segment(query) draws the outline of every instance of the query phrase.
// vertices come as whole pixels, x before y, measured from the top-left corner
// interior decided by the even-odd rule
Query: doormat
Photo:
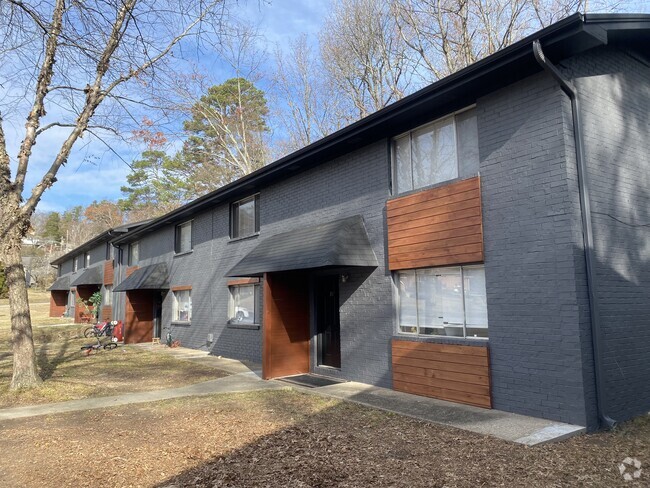
[[[346,381],[316,375],[308,374],[300,374],[302,375],[291,376],[278,379],[285,382],[294,384],[305,387],[312,388],[317,388],[342,383]]]

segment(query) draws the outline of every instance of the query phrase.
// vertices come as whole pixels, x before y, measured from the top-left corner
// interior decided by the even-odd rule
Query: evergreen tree
[[[62,237],[61,222],[61,215],[57,212],[50,212],[47,216],[44,226],[43,233],[44,238],[52,240],[56,242],[60,242]]]
[[[209,88],[208,93],[195,102],[191,108],[192,118],[184,123],[184,129],[189,135],[183,147],[181,165],[192,170],[188,190],[196,195],[218,188],[263,166],[266,162],[268,150],[267,138],[270,131],[266,121],[269,112],[264,92],[255,87],[253,83],[244,78],[232,78],[221,84]]]
[[[120,188],[125,197],[117,202],[123,211],[131,213],[142,213],[143,210],[150,213],[150,216],[160,215],[182,204],[188,191],[188,185],[184,176],[184,167],[179,162],[180,156],[170,157],[164,151],[151,149],[143,152],[140,158],[131,164],[132,171],[127,177],[128,185]]]

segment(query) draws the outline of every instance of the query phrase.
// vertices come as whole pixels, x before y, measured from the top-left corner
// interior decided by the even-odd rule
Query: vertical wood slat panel
[[[114,267],[113,260],[106,260],[104,263],[104,271],[103,284],[106,285],[112,285],[114,281]]]
[[[389,269],[395,270],[470,263],[483,261],[483,247],[482,214],[479,177],[475,177],[387,201],[387,216]]]
[[[489,368],[489,354],[487,346],[466,346],[416,342],[393,339],[392,348],[393,388],[398,391],[491,409],[491,388]]]
[[[124,337],[125,344],[133,343],[150,342],[153,337],[153,326],[154,322],[153,309],[153,293],[149,290],[134,290],[126,292],[126,305]]]
[[[271,273],[265,274],[263,286],[263,379],[268,379],[309,372],[310,355],[309,346],[310,337],[309,328],[309,289],[308,274],[299,272],[289,272],[285,273]]]

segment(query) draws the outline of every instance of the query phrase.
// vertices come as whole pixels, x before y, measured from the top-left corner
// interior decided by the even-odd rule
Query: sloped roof
[[[72,280],[70,286],[75,287],[75,286],[92,285],[103,285],[103,266],[94,266],[89,268],[84,269],[79,276]]]
[[[70,288],[70,275],[66,275],[58,278],[48,289],[48,291],[68,291]]]
[[[58,265],[76,256],[83,252],[88,251],[100,244],[114,240],[118,237],[123,235],[139,227],[149,223],[154,219],[150,219],[137,222],[124,224],[113,229],[109,229],[97,235],[74,249],[59,257],[50,262],[51,265]]]
[[[140,268],[136,270],[116,287],[112,291],[119,292],[142,289],[154,290],[163,289],[169,289],[168,279],[169,275],[168,269],[166,263],[159,263]]]

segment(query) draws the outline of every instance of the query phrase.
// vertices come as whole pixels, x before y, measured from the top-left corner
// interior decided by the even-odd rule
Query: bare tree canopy
[[[42,0],[32,2],[5,0],[0,3],[0,90],[0,258],[5,264],[10,294],[14,356],[12,387],[32,386],[39,381],[35,366],[30,317],[23,268],[20,258],[21,242],[29,227],[30,219],[44,192],[56,182],[57,173],[67,161],[74,146],[85,136],[103,137],[108,133],[120,133],[127,124],[135,122],[131,109],[154,99],[151,93],[165,86],[166,63],[185,45],[203,36],[217,33],[224,13],[222,0],[99,0],[80,2],[65,0]],[[26,180],[37,142],[51,130],[64,130],[59,146],[50,155],[49,166],[33,179],[37,183],[26,189]],[[21,119],[25,121],[21,144],[15,157],[11,157],[6,138],[6,127],[17,128]]]
[[[507,46],[533,32],[578,11],[586,11],[588,0],[390,0],[392,12],[396,19],[399,35],[411,50],[411,54],[420,67],[418,71],[424,83],[429,83],[461,69]],[[615,4],[595,1],[591,3],[592,8],[614,9]]]

